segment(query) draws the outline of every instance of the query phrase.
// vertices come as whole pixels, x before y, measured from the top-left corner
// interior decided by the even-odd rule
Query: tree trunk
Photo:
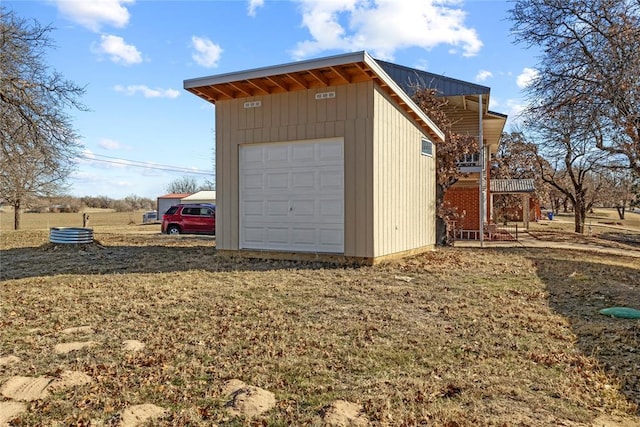
[[[586,216],[586,212],[587,210],[585,205],[584,200],[578,199],[574,206],[574,219],[575,227],[574,231],[577,233],[584,234],[584,228]]]
[[[447,223],[446,219],[441,216],[444,214],[443,203],[444,205],[444,193],[445,191],[443,186],[439,184],[436,184],[436,240],[435,244],[438,246],[451,246],[453,243],[449,238],[447,230]]]
[[[620,220],[624,220],[625,218],[625,206],[616,206],[616,207],[619,217]]]
[[[21,209],[21,205],[20,200],[16,200],[13,205],[14,211],[14,230],[18,230],[20,229]]]
[[[453,242],[451,242],[448,235],[447,224],[446,220],[436,215],[436,246],[451,246]]]

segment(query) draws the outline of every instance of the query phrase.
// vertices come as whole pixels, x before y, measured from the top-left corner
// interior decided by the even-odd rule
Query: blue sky
[[[214,106],[183,90],[183,80],[362,50],[377,58],[491,87],[491,110],[510,115],[508,128],[524,104],[522,89],[531,77],[537,54],[514,44],[509,30],[508,11],[512,3],[496,0],[227,0],[164,0],[36,0],[0,1],[18,15],[56,28],[50,35],[57,45],[45,59],[51,67],[79,85],[87,87],[82,101],[91,111],[70,111],[84,149],[76,171],[69,181],[69,194],[76,196],[107,196],[117,199],[130,195],[154,198],[164,194],[169,183],[184,176],[192,176],[199,183],[213,179]]]

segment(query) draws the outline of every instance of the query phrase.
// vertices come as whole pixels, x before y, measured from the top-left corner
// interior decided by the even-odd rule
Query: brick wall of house
[[[448,189],[445,194],[444,200],[447,205],[457,207],[457,212],[462,218],[458,220],[457,228],[467,230],[479,230],[479,188],[475,187],[454,187]]]
[[[502,217],[506,217],[507,221],[523,221],[523,208],[522,204],[517,207],[512,207],[503,212],[498,208],[494,208],[494,212],[498,218]],[[535,197],[531,196],[529,200],[530,211],[529,214],[529,221],[536,221],[537,219],[541,219],[541,211],[540,204],[539,200]],[[496,195],[495,198],[500,197],[500,195]],[[501,220],[497,220],[498,222]]]

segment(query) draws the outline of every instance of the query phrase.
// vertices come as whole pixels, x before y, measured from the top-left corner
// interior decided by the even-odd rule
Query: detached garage
[[[339,259],[369,263],[431,249],[435,242],[435,143],[443,140],[443,134],[365,51],[307,61],[189,80],[184,81],[185,89],[215,104],[217,204],[217,247],[219,251],[238,253],[250,256],[270,257]]]

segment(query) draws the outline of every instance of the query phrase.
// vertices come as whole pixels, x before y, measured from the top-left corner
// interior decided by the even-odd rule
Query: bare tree
[[[53,46],[49,36],[52,29],[19,18],[12,12],[0,5],[0,197],[14,207],[14,228],[19,229],[22,203],[30,197],[50,195],[64,188],[64,182],[73,168],[73,161],[79,150],[78,138],[71,125],[67,110],[72,108],[85,109],[77,100],[85,91],[55,72],[51,72],[44,61],[45,51]]]
[[[567,198],[573,207],[574,215],[575,232],[583,233],[587,213],[597,201],[604,183],[602,177],[603,163],[608,154],[595,148],[595,137],[598,133],[598,124],[596,120],[585,120],[582,111],[575,112],[572,108],[567,107],[549,112],[545,112],[543,117],[529,115],[526,126],[533,136],[532,142],[535,149],[536,161],[540,174],[541,179]]]
[[[171,182],[167,185],[166,190],[169,193],[195,193],[199,188],[197,183],[195,179],[191,176],[183,176]]]
[[[608,153],[626,158],[629,166],[637,175],[640,171],[640,58],[640,0],[516,0],[511,15],[516,42],[542,48],[542,53],[538,68],[539,73],[527,90],[531,98],[531,108],[542,111],[552,111],[570,105],[578,105],[590,116],[598,115],[601,131],[596,137],[596,146]]]
[[[607,207],[615,207],[621,220],[625,219],[626,206],[629,206],[633,198],[633,192],[634,178],[631,172],[625,168],[613,168],[609,167],[603,174],[603,178],[606,184],[602,192],[602,203]]]
[[[423,88],[417,87],[412,98],[418,105],[445,135],[445,141],[436,145],[436,242],[440,245],[448,245],[447,232],[447,221],[453,213],[445,206],[444,199],[446,191],[466,174],[461,173],[458,163],[466,154],[472,154],[478,152],[478,144],[476,138],[468,135],[462,135],[452,131],[452,123],[445,113],[444,107],[448,105],[448,100],[444,97],[439,97],[437,90],[429,88]]]

